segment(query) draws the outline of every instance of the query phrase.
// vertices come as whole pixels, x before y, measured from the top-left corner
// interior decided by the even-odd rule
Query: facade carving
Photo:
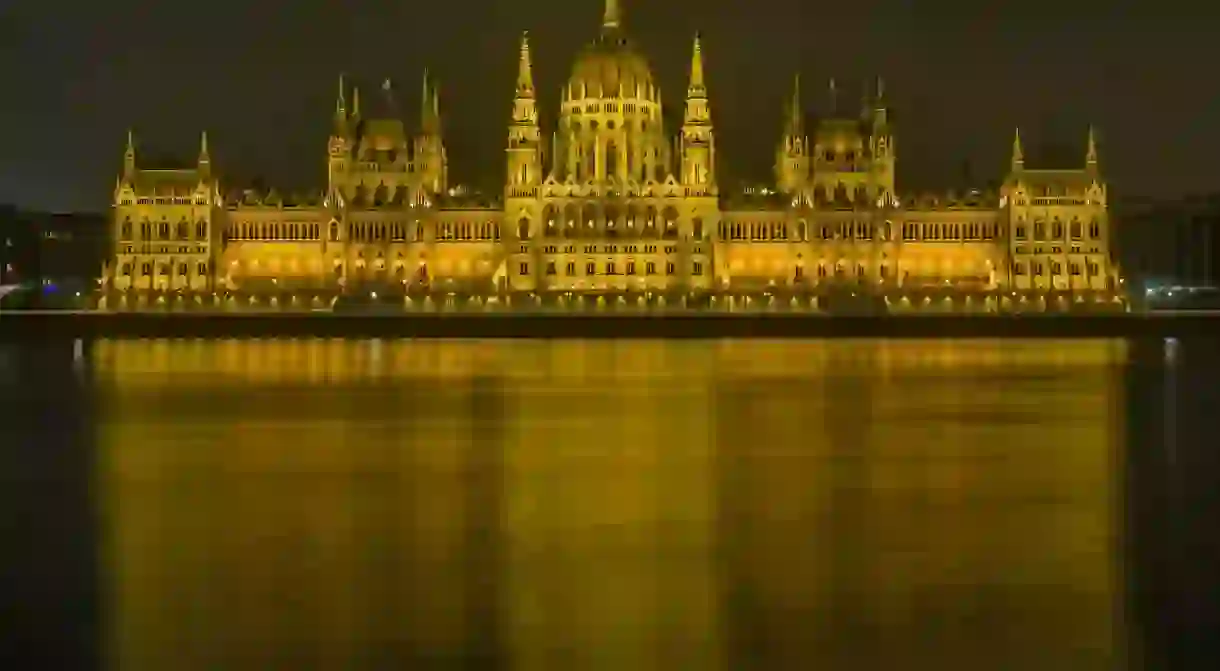
[[[197,162],[191,169],[163,170],[141,168],[131,135],[114,193],[114,255],[103,271],[103,291],[290,293],[456,292],[469,294],[674,292],[683,293],[819,292],[845,286],[883,292],[1113,292],[1118,282],[1105,186],[1092,129],[1080,165],[1055,171],[1026,166],[1019,132],[1014,136],[1010,169],[999,190],[938,194],[901,194],[894,179],[899,145],[882,83],[876,83],[858,115],[832,114],[808,128],[798,77],[777,144],[774,187],[727,195],[719,189],[713,102],[704,78],[704,47],[694,38],[681,128],[665,127],[661,95],[646,60],[627,36],[616,0],[607,0],[601,34],[579,54],[561,96],[558,120],[549,134],[542,133],[528,36],[523,36],[506,150],[506,182],[502,198],[481,200],[450,184],[438,86],[425,74],[421,125],[413,134],[393,115],[363,115],[358,90],[340,81],[327,153],[328,185],[308,197],[250,190],[223,195],[204,133]]]

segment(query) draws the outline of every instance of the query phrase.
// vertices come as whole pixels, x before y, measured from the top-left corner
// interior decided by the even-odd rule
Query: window
[[[1057,220],[1052,223],[1052,239],[1057,240],[1061,240],[1063,237],[1063,224]]]
[[[1014,275],[1021,276],[1025,274],[1024,264],[1020,262],[1014,262],[1013,267],[1013,271]]]
[[[669,261],[666,265],[666,274],[671,275],[675,274],[675,264]]]
[[[587,262],[586,267],[586,275],[591,276],[596,275],[596,264],[593,262]]]
[[[698,262],[694,262],[692,270],[692,274],[695,276],[703,276],[703,267],[702,263]]]
[[[794,279],[798,281],[802,279],[804,274],[803,270],[803,266],[796,266],[795,270]]]
[[[123,263],[122,266],[122,275],[129,277],[132,272],[132,267],[130,263]]]
[[[178,274],[181,276],[186,276],[188,273],[188,267],[186,263],[180,263],[178,269]]]
[[[576,275],[576,266],[575,262],[567,262],[565,271],[568,276],[572,276]]]
[[[1099,239],[1101,236],[1101,231],[1099,222],[1097,220],[1093,220],[1090,225],[1090,237],[1094,239]]]
[[[1044,239],[1045,235],[1045,224],[1042,222],[1036,222],[1034,225],[1034,239],[1039,241]]]
[[[557,274],[555,262],[552,261],[547,263],[546,271],[546,275],[553,276]]]
[[[143,276],[151,276],[152,272],[152,264],[148,262],[142,264],[142,268],[141,268]]]
[[[1062,267],[1061,263],[1056,261],[1051,263],[1051,275],[1057,276],[1062,274]]]
[[[1024,224],[1020,224],[1016,226],[1014,238],[1017,240],[1027,240],[1026,232],[1026,228]]]
[[[657,274],[655,262],[650,261],[646,263],[646,275],[655,275]]]
[[[617,274],[616,271],[616,264],[612,261],[608,261],[606,267],[606,275],[613,275]]]
[[[1081,273],[1080,263],[1073,262],[1069,264],[1069,271],[1072,276],[1079,276]]]
[[[627,261],[626,266],[626,275],[636,275],[636,266],[635,261],[631,260],[632,261]]]
[[[207,274],[207,263],[201,262],[197,264],[197,275],[203,276]]]
[[[521,262],[519,265],[519,275],[529,275],[529,266],[528,262]]]
[[[122,240],[127,240],[131,238],[132,234],[132,223],[129,217],[123,223],[121,227],[121,231],[120,236]]]

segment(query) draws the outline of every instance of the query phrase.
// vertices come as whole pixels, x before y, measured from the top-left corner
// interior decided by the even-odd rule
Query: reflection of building
[[[880,82],[856,114],[834,109],[808,133],[798,86],[788,109],[776,153],[776,188],[729,198],[720,189],[711,97],[705,82],[703,50],[695,38],[681,128],[666,128],[659,91],[648,64],[623,30],[617,0],[607,0],[601,34],[578,55],[562,95],[557,125],[543,134],[528,40],[523,37],[506,152],[507,179],[501,203],[473,202],[450,187],[438,90],[425,78],[421,128],[412,136],[393,110],[387,81],[385,113],[362,108],[359,91],[340,83],[327,155],[328,187],[312,197],[288,197],[273,190],[223,197],[205,135],[196,166],[178,170],[143,170],[130,137],[115,195],[114,256],[103,278],[112,289],[351,292],[405,290],[563,292],[816,290],[838,285],[910,290],[924,288],[1105,290],[1115,278],[1105,185],[1092,132],[1080,166],[1064,170],[1027,169],[1019,135],[1014,136],[1010,173],[997,193],[902,195],[896,191],[897,133]]]

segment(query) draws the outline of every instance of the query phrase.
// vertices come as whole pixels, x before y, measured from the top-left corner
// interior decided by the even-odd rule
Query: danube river
[[[323,340],[273,341],[115,341],[75,349],[70,342],[0,348],[0,494],[5,603],[11,623],[0,636],[0,659],[37,660],[20,668],[173,670],[463,668],[565,669],[1058,669],[1175,668],[1206,642],[1218,551],[1207,539],[1220,475],[1206,427],[1217,412],[1212,343],[1111,341],[509,342]]]

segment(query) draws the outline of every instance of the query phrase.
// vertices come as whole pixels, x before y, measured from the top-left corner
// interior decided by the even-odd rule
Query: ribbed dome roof
[[[569,84],[571,95],[579,96],[583,84],[589,97],[613,97],[618,95],[621,85],[624,95],[633,96],[637,86],[641,86],[646,90],[650,88],[653,81],[647,60],[618,29],[604,30],[599,39],[582,49],[574,64]]]

